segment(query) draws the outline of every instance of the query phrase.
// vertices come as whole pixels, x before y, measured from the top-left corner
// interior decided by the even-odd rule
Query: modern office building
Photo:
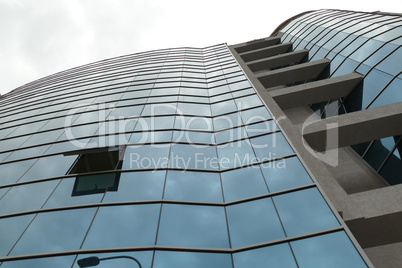
[[[85,65],[54,74],[19,87],[0,98],[0,267],[156,267],[397,267],[401,264],[402,236],[402,175],[401,150],[402,116],[401,67],[402,15],[378,12],[368,13],[334,10],[319,10],[302,13],[284,22],[269,37],[231,46],[221,44],[203,48],[181,48],[157,50],[118,57]]]

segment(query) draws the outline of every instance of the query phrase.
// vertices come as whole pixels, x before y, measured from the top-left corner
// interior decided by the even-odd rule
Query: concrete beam
[[[321,152],[327,150],[334,149],[346,146],[370,141],[392,136],[396,136],[402,134],[402,103],[400,102],[370,109],[354,112],[317,121],[307,126],[303,131],[303,137],[308,144],[315,150]],[[336,137],[337,134],[337,139],[327,139],[328,136]]]
[[[247,64],[251,71],[256,72],[275,68],[288,65],[291,64],[297,64],[301,62],[304,57],[308,54],[308,50],[305,49],[283,54],[278,55],[254,61],[251,62]]]
[[[316,79],[329,64],[331,62],[327,59],[320,59],[320,60],[304,63],[271,71],[267,71],[256,76],[266,89],[267,88],[278,86],[310,79]]]
[[[266,47],[248,52],[243,53],[239,54],[241,58],[242,58],[244,62],[248,62],[260,59],[269,57],[288,52],[291,48],[292,47],[292,43],[283,43],[285,44],[281,44],[270,46],[271,47]]]
[[[280,36],[272,36],[274,37],[270,37],[259,40],[255,40],[248,42],[232,46],[235,50],[238,53],[242,53],[271,46],[278,44],[280,41]]]
[[[362,80],[363,76],[357,73],[352,73],[346,75],[312,82],[299,85],[276,90],[270,91],[271,95],[282,109],[287,109],[317,103],[347,96],[357,85]]]

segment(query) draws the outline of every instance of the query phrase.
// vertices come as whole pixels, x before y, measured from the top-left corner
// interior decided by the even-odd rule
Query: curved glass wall
[[[172,267],[267,267],[320,267],[325,259],[325,267],[343,266],[367,267],[346,233],[339,217],[331,209],[270,114],[224,44],[202,49],[192,48],[166,49],[124,56],[93,63],[48,76],[16,89],[1,98],[0,161],[0,259],[1,267],[83,267],[99,263],[99,267]]]
[[[293,42],[293,50],[309,49],[309,61],[327,58],[331,63],[328,77],[334,77],[354,72],[358,72],[364,76],[363,80],[351,94],[344,98],[331,100],[327,102],[312,104],[311,108],[322,118],[392,104],[402,101],[402,95],[400,91],[402,84],[400,60],[402,56],[402,16],[379,13],[368,13],[333,10],[321,10],[306,14],[292,21],[281,30],[284,34],[281,42]],[[402,183],[402,179],[400,175],[402,171],[402,161],[400,155],[399,135],[398,136],[356,145],[351,147],[359,154],[391,185]],[[392,140],[392,146],[388,145],[384,140]],[[374,151],[378,153],[374,156]]]

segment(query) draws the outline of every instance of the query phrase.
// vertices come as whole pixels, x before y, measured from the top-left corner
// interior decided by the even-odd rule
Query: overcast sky
[[[83,64],[116,56],[155,49],[186,46],[203,47],[220,43],[234,44],[268,36],[282,22],[288,18],[304,11],[325,8],[364,11],[385,11],[402,13],[402,0],[383,0],[379,1],[361,0],[337,0],[327,1],[305,0],[291,1],[247,0],[243,1],[233,0],[229,1],[211,0],[195,1],[185,0],[0,0],[0,93],[4,94],[21,85],[50,74]]]

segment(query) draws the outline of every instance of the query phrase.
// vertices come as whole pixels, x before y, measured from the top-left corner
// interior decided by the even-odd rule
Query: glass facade
[[[363,267],[367,266],[347,234],[344,225],[323,196],[232,55],[225,44],[210,47],[166,49],[134,54],[97,62],[54,74],[16,89],[1,98],[0,161],[0,267],[81,267],[85,264],[100,262],[99,267],[134,267],[136,261],[144,267],[268,267]]]
[[[402,56],[402,17],[398,15],[352,12],[337,10],[321,10],[308,13],[292,21],[280,31],[284,33],[281,42],[293,42],[293,50],[309,49],[308,61],[326,58],[330,61],[330,70],[326,77],[335,77],[354,72],[362,74],[364,78],[352,93],[344,98],[331,100],[327,102],[311,104],[311,108],[322,118],[388,105],[402,101],[402,95],[400,91],[402,87],[402,81],[401,77],[402,67],[400,60]],[[402,183],[401,171],[402,163],[400,155],[400,136],[386,138],[392,141],[392,146],[383,139],[357,145],[351,146],[363,159],[391,185]]]

